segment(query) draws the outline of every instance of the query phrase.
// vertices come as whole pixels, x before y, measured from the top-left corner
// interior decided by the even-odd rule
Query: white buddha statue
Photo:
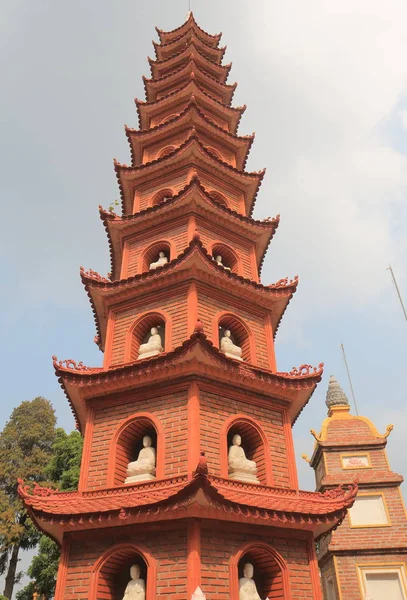
[[[220,347],[221,350],[227,357],[242,361],[242,349],[238,346],[233,343],[231,339],[231,334],[230,330],[224,330],[224,336],[221,338]]]
[[[151,269],[155,269],[158,267],[160,267],[168,263],[168,259],[163,251],[159,251],[159,256],[156,262],[152,262],[149,267],[151,271]]]
[[[239,581],[239,600],[261,600],[261,599],[258,593],[256,585],[253,579],[254,568],[251,563],[245,563],[243,570],[243,577]]]
[[[163,351],[161,336],[159,335],[157,326],[150,329],[150,336],[147,343],[141,344],[139,348],[139,353],[138,360],[154,356],[158,354]]]
[[[141,570],[139,564],[131,565],[130,571],[130,575],[131,579],[127,585],[125,591],[124,595],[122,600],[145,600],[145,581],[140,578]]]
[[[155,450],[152,446],[152,440],[150,436],[143,436],[143,447],[140,451],[137,460],[129,463],[127,467],[125,483],[130,483],[155,479],[156,471],[156,454]]]
[[[231,269],[223,264],[222,260],[222,256],[221,255],[217,255],[215,258],[215,262],[220,266],[221,266],[226,270],[231,271]]]
[[[252,461],[246,458],[245,452],[241,445],[241,436],[238,434],[234,434],[232,441],[232,446],[230,446],[228,454],[228,471],[230,479],[237,480],[249,483],[259,483],[257,476],[257,466],[255,461]]]

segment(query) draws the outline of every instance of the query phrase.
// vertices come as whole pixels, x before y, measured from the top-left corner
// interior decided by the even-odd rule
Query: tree
[[[0,434],[0,574],[6,573],[4,596],[11,599],[17,575],[16,573],[20,549],[26,549],[33,548],[38,542],[40,535],[29,518],[17,493],[17,478],[22,478],[27,483],[38,483],[45,482],[46,477],[44,471],[50,459],[55,433],[56,418],[51,403],[43,397],[37,397],[30,401],[25,401],[13,410],[9,420]]]
[[[57,429],[52,448],[52,455],[46,468],[45,473],[50,481],[54,482],[62,490],[74,490],[78,487],[83,441],[81,434],[73,430],[69,435],[62,429]],[[59,561],[60,553],[58,545],[43,534],[40,539],[38,554],[34,556],[27,572],[32,581],[15,595],[18,600],[32,600],[34,590],[47,599],[52,598],[54,594]]]

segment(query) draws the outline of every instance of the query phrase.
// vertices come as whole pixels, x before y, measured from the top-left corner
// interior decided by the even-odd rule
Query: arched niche
[[[242,319],[231,313],[222,313],[218,318],[214,320],[214,326],[213,339],[220,349],[220,343],[225,331],[230,329],[232,342],[242,348],[242,356],[243,360],[252,364],[256,364],[255,351],[253,337],[252,333]]]
[[[224,162],[225,160],[221,153],[217,149],[208,146],[207,148],[206,146],[206,150],[210,153],[216,158],[221,161]]]
[[[223,243],[216,243],[212,245],[211,253],[213,258],[216,259],[216,256],[220,255],[222,258],[222,264],[227,267],[233,272],[238,274],[240,270],[240,263],[236,253],[228,246]]]
[[[165,440],[161,424],[151,413],[138,413],[125,420],[118,428],[112,439],[109,451],[108,480],[108,485],[123,486],[126,478],[126,470],[129,463],[137,459],[139,453],[142,447],[143,437],[147,435],[151,437],[152,441],[152,445],[156,450],[156,479],[163,479],[164,473]]]
[[[268,598],[271,600],[291,600],[290,586],[288,568],[283,558],[269,545],[261,541],[247,543],[231,558],[229,571],[230,579],[230,600],[239,600],[239,580],[243,575],[243,566],[248,562],[252,564],[254,568],[254,574],[253,579],[256,584],[257,590],[261,598]]]
[[[159,159],[163,158],[167,156],[173,152],[175,149],[176,151],[176,147],[172,145],[171,145],[164,148],[157,154],[156,158]]]
[[[162,204],[164,204],[167,200],[172,198],[174,194],[171,188],[164,188],[155,194],[152,199],[151,206],[156,206]]]
[[[155,600],[156,596],[156,590],[157,568],[155,559],[151,556],[150,552],[142,544],[119,544],[110,549],[96,562],[92,571],[89,600],[122,600],[127,584],[130,580],[130,567],[134,564],[138,564],[141,568],[141,577],[146,581],[146,600]]]
[[[244,449],[247,459],[255,461],[257,466],[257,477],[261,485],[273,485],[271,455],[268,440],[261,426],[255,419],[243,414],[231,416],[223,425],[220,436],[220,458],[221,476],[228,479],[228,452],[235,434],[240,434],[242,441],[242,448]]]
[[[155,311],[140,315],[133,324],[128,333],[126,342],[125,359],[126,362],[132,362],[138,359],[139,355],[139,348],[141,344],[147,343],[150,336],[151,329],[156,326],[160,335],[164,352],[168,351],[171,339],[171,320],[167,314],[162,311]]]
[[[159,256],[159,252],[164,252],[169,262],[172,257],[171,249],[172,251],[171,243],[166,240],[161,240],[155,242],[146,248],[141,255],[140,260],[140,272],[146,272],[150,270],[150,264],[157,261]]]
[[[228,208],[228,203],[224,195],[219,192],[215,191],[210,191],[208,194],[210,198],[222,206]]]

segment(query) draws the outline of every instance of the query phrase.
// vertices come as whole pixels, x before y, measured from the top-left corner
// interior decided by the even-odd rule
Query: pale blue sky
[[[281,223],[263,270],[263,284],[299,273],[301,284],[284,317],[275,343],[279,370],[289,370],[294,364],[326,362],[326,375],[295,427],[296,454],[313,451],[309,427],[318,429],[326,414],[324,399],[329,373],[334,373],[349,394],[339,343],[345,344],[361,414],[371,417],[382,432],[391,421],[396,427],[389,441],[389,455],[393,468],[405,475],[407,446],[406,389],[407,329],[386,266],[391,261],[407,302],[407,237],[406,233],[407,143],[407,36],[407,4],[395,1],[317,0],[313,2],[261,0],[191,0],[198,23],[212,34],[223,30],[222,44],[228,45],[225,62],[234,61],[229,81],[238,81],[234,104],[248,104],[239,133],[257,132],[247,168],[268,170],[257,201],[256,218],[281,214]],[[188,9],[188,0],[110,1],[3,0],[0,28],[2,94],[0,100],[1,153],[0,180],[3,211],[0,253],[2,264],[1,362],[3,370],[0,427],[18,403],[42,394],[54,403],[60,425],[70,430],[73,424],[68,405],[52,371],[51,354],[83,361],[89,365],[100,365],[102,357],[93,342],[94,325],[89,303],[79,281],[79,265],[106,273],[110,269],[106,236],[98,216],[98,204],[107,206],[119,195],[111,159],[130,162],[123,124],[138,125],[133,97],[144,98],[141,75],[149,75],[147,55],[153,56],[154,25],[169,30],[182,24]],[[313,488],[312,471],[298,458],[302,488]]]

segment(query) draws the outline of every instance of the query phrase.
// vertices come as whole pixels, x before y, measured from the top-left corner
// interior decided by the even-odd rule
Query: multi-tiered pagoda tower
[[[98,345],[105,355],[102,368],[89,368],[80,363],[54,360],[55,369],[85,439],[78,492],[63,493],[20,485],[20,492],[36,524],[63,546],[55,600],[122,600],[131,564],[139,564],[148,599],[189,600],[199,585],[209,600],[238,600],[242,565],[249,561],[254,567],[254,578],[260,598],[287,599],[322,598],[313,540],[337,526],[354,500],[355,487],[323,493],[298,491],[291,426],[308,401],[323,371],[306,365],[287,373],[277,373],[273,340],[281,319],[298,283],[284,279],[273,285],[261,285],[259,276],[263,258],[280,220],[255,221],[251,216],[263,172],[247,173],[244,166],[254,136],[241,137],[236,132],[244,107],[231,107],[235,86],[225,83],[231,66],[222,64],[224,49],[219,48],[220,35],[209,35],[198,27],[191,13],[182,27],[170,32],[157,31],[161,42],[155,45],[156,60],[150,60],[152,79],[144,79],[147,101],[137,101],[140,129],[126,129],[131,149],[132,166],[114,163],[122,197],[122,216],[100,209],[111,251],[111,272],[107,279],[92,271],[80,271],[95,316]],[[147,478],[126,483],[128,463],[140,462],[140,448],[147,435],[156,451],[156,465]],[[256,465],[257,474],[251,484],[231,471],[227,451],[239,434],[247,465]]]

